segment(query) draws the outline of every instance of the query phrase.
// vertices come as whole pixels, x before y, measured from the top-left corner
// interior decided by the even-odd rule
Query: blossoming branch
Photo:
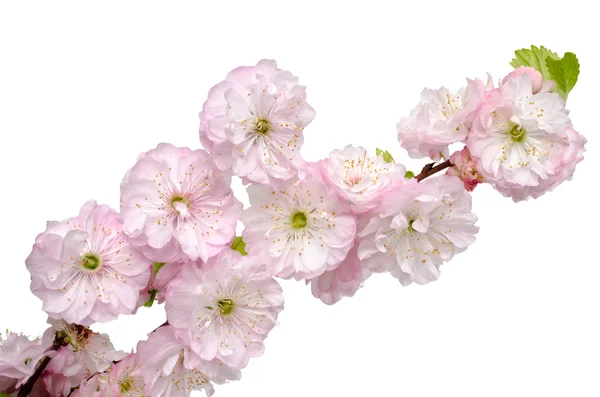
[[[121,180],[120,212],[90,200],[70,219],[50,223],[36,239],[26,265],[31,275],[31,290],[42,302],[50,325],[42,337],[33,339],[10,332],[0,338],[0,396],[118,396],[183,397],[198,389],[212,396],[215,386],[239,379],[249,360],[263,355],[265,339],[274,328],[285,301],[277,278],[303,280],[316,298],[330,305],[355,294],[372,273],[388,273],[403,285],[424,284],[439,279],[441,266],[472,245],[479,230],[472,210],[471,191],[484,182],[515,201],[537,198],[571,178],[584,153],[585,138],[573,129],[565,103],[580,74],[577,58],[570,52],[561,57],[546,48],[533,46],[516,52],[510,73],[496,83],[492,78],[467,80],[466,86],[455,91],[444,88],[424,90],[416,107],[397,123],[398,141],[410,157],[432,159],[417,175],[394,161],[390,152],[378,149],[376,153],[351,145],[333,150],[327,158],[311,164],[301,157],[305,129],[316,116],[296,76],[278,68],[274,61],[262,60],[257,65],[236,68],[211,90],[200,114],[200,140],[205,150],[182,148],[163,143],[141,155]],[[155,303],[164,303],[168,322],[154,331],[131,354],[115,350],[107,335],[96,334],[88,326],[134,313]],[[239,177],[247,187],[251,207],[244,209],[231,190],[231,177]],[[245,226],[241,237],[234,234],[239,220]]]

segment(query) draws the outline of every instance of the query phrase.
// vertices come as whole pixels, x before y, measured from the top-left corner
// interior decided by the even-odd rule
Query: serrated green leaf
[[[515,51],[515,56],[510,64],[515,68],[523,66],[529,66],[541,72],[544,80],[550,80],[552,79],[546,63],[547,58],[556,59],[560,59],[560,57],[554,52],[542,46],[538,47],[532,45],[530,49],[521,49]]]
[[[154,275],[156,276],[161,268],[165,265],[165,263],[159,262],[155,262],[153,268]]]
[[[378,156],[382,156],[382,157],[386,163],[390,163],[394,162],[394,160],[391,154],[387,151],[383,151],[382,149],[376,148],[376,155]]]
[[[153,289],[149,291],[150,297],[148,301],[144,303],[144,305],[143,306],[148,308],[152,307],[157,295],[158,291],[159,290]]]
[[[230,248],[238,252],[243,255],[247,255],[245,248],[246,245],[241,236],[236,236]]]
[[[575,54],[567,51],[561,60],[556,60],[549,57],[545,60],[552,79],[556,84],[556,91],[566,100],[571,90],[573,89],[577,82],[580,69],[580,65]]]
[[[405,173],[405,177],[411,179],[409,178],[414,178],[415,176],[414,172],[410,171],[408,171]]]

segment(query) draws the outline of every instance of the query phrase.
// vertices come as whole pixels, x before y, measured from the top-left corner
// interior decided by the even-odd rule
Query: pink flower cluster
[[[521,67],[508,74],[495,88],[492,81],[467,80],[467,86],[457,91],[425,89],[415,110],[397,124],[398,138],[411,157],[446,161],[427,165],[417,177],[385,153],[373,154],[364,148],[349,145],[316,162],[305,162],[300,154],[304,131],[316,115],[306,100],[306,90],[290,72],[280,70],[274,61],[262,60],[255,66],[237,68],[211,90],[200,114],[200,140],[206,151],[181,148],[164,143],[142,154],[125,175],[120,186],[120,212],[92,201],[85,203],[77,216],[49,224],[37,238],[25,265],[31,274],[31,291],[42,300],[50,325],[42,338],[34,339],[12,333],[0,338],[0,393],[16,396],[25,386],[32,396],[73,397],[125,396],[186,397],[196,389],[212,396],[215,385],[239,379],[250,359],[263,355],[265,339],[275,327],[284,303],[282,289],[274,277],[303,280],[318,299],[330,305],[355,294],[373,273],[388,273],[403,285],[428,283],[439,278],[442,265],[474,243],[478,229],[469,194],[478,184],[487,183],[515,201],[536,198],[571,178],[584,151],[585,138],[574,130],[563,100],[555,91],[555,84],[533,68]],[[90,331],[89,325],[136,313],[141,306],[151,306],[155,300],[164,303],[168,322],[149,334],[131,354],[116,350],[107,336]],[[247,185],[250,206],[244,210],[230,186],[233,174]],[[241,242],[235,235],[239,221],[244,225]],[[450,145],[463,143],[463,147],[450,155]],[[445,168],[446,175],[432,176]]]
[[[398,122],[398,137],[401,144],[412,157],[429,157],[435,160],[442,158],[448,159],[453,166],[447,174],[461,178],[468,190],[473,190],[478,183],[487,182],[504,195],[516,201],[539,197],[572,177],[577,163],[583,159],[585,138],[574,130],[563,100],[558,93],[554,92],[555,83],[544,79],[540,72],[530,67],[520,67],[503,78],[498,87],[494,87],[490,78],[485,86],[480,80],[469,81],[467,86],[454,94],[443,87],[438,90],[424,90],[420,103],[410,116]],[[449,157],[448,145],[465,142],[466,147]]]
[[[49,222],[46,231],[38,236],[26,264],[32,276],[31,289],[41,300],[52,325],[44,344],[10,334],[0,358],[7,361],[7,367],[0,366],[0,390],[10,392],[25,384],[44,355],[51,359],[36,387],[43,395],[66,396],[76,387],[75,396],[123,395],[132,396],[187,396],[193,390],[205,390],[210,396],[214,384],[239,379],[239,371],[247,365],[250,358],[262,355],[264,348],[263,342],[277,322],[277,316],[283,308],[283,295],[279,284],[267,274],[265,265],[254,256],[243,256],[229,247],[234,239],[236,226],[242,215],[242,204],[232,195],[230,171],[217,168],[214,156],[202,150],[192,150],[161,143],[157,148],[142,154],[125,176],[121,185],[121,213],[92,201],[83,206],[78,216],[61,222]],[[94,333],[85,327],[95,322],[111,321],[123,314],[134,314],[142,304],[149,305],[156,298],[165,302],[170,325],[159,328],[130,355],[116,351],[105,336]],[[52,348],[53,340],[62,342],[58,348]]]
[[[381,156],[369,155],[364,148],[347,147],[342,151],[335,151],[326,159],[318,163],[308,164],[300,179],[269,186],[251,185],[248,189],[251,207],[244,212],[242,219],[245,227],[243,234],[249,254],[259,257],[269,273],[277,277],[294,278],[310,283],[313,294],[329,305],[346,296],[352,296],[373,272],[388,272],[405,285],[415,282],[421,284],[438,279],[440,265],[474,242],[478,229],[474,224],[477,218],[471,212],[471,198],[457,178],[439,177],[417,183],[415,179],[406,179],[404,167],[393,163],[386,163]]]

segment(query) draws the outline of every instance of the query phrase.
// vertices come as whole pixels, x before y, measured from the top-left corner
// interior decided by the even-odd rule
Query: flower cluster
[[[583,159],[585,138],[574,130],[565,106],[566,88],[557,87],[554,81],[546,79],[542,71],[526,66],[520,66],[502,79],[496,88],[489,77],[486,86],[479,80],[469,80],[468,85],[454,94],[444,87],[437,90],[424,90],[421,101],[409,117],[398,122],[398,137],[401,144],[412,157],[429,157],[435,160],[447,158],[451,167],[447,175],[457,176],[463,181],[467,190],[472,191],[478,183],[487,182],[504,195],[516,201],[539,197],[572,177],[577,163]],[[463,149],[449,156],[449,144],[466,143]],[[576,78],[579,71],[577,62],[577,69],[569,70],[570,75]]]
[[[120,212],[92,201],[85,203],[76,217],[50,223],[37,238],[25,265],[31,274],[31,290],[41,301],[50,325],[42,338],[32,339],[12,332],[0,337],[0,393],[13,396],[88,397],[118,396],[185,397],[197,389],[211,396],[216,385],[238,380],[251,359],[263,355],[267,336],[275,327],[284,305],[283,292],[276,278],[304,280],[316,298],[330,305],[355,294],[373,273],[388,273],[404,286],[437,281],[442,265],[474,243],[478,229],[470,195],[477,185],[487,183],[516,201],[538,197],[571,178],[584,151],[585,138],[574,130],[564,103],[578,75],[578,62],[570,52],[562,59],[550,51],[533,47],[531,55],[513,60],[514,70],[496,84],[475,79],[457,91],[425,89],[415,110],[397,124],[399,142],[411,157],[445,161],[426,165],[418,176],[393,160],[390,152],[349,145],[332,151],[325,160],[306,162],[300,154],[305,129],[316,116],[295,76],[277,68],[275,61],[263,60],[254,66],[237,68],[211,89],[200,115],[200,140],[205,150],[182,148],[164,143],[142,154],[125,174],[120,187]],[[165,303],[167,322],[155,330],[129,354],[115,349],[107,336],[93,332],[88,326],[130,315],[155,302]],[[231,179],[234,174],[246,184],[250,205],[246,210],[233,194]],[[462,147],[450,156],[450,146],[463,143]],[[244,225],[242,236],[235,236],[239,221]],[[446,175],[433,175],[446,169]]]

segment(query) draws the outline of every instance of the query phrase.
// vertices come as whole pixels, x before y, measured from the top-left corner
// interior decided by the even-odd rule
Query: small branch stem
[[[420,174],[419,174],[414,178],[419,182],[426,178],[435,174],[436,173],[453,166],[453,164],[449,161],[451,160],[446,160],[446,161],[437,165],[434,163],[427,164],[422,170]]]

